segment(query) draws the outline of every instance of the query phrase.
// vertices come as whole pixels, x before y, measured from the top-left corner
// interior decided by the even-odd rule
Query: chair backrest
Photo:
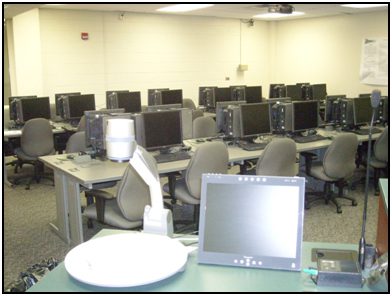
[[[71,135],[68,140],[66,144],[66,153],[74,153],[82,151],[84,151],[87,149],[86,144],[85,133],[84,131],[80,131]]]
[[[275,176],[286,176],[291,177],[297,175],[296,156],[296,146],[295,142],[291,139],[287,138],[275,138],[267,145],[257,161],[256,170],[256,175]]]
[[[196,118],[204,116],[204,111],[201,109],[194,109],[196,110],[192,110],[192,120],[195,120]]]
[[[22,129],[21,140],[21,148],[23,152],[32,157],[35,157],[53,154],[55,153],[54,146],[53,132],[49,120],[42,118],[35,118],[27,121]]]
[[[147,204],[151,204],[150,197],[150,193],[149,188],[134,168],[130,165],[128,165],[120,182],[117,189],[117,203],[122,213],[125,218],[131,221],[141,220],[143,217],[144,209]],[[140,151],[141,151],[147,166],[154,175],[159,179],[159,176],[156,163],[154,157],[143,148],[139,146]]]
[[[217,131],[216,124],[215,120],[213,118],[206,116],[202,116],[204,117],[199,117],[193,120],[193,138],[213,137],[217,135]]]
[[[389,131],[387,126],[379,137],[375,142],[374,147],[374,155],[377,160],[384,162],[388,162],[389,160],[389,146],[388,142],[389,136]]]
[[[195,110],[196,108],[196,106],[192,99],[187,98],[183,98],[183,106],[184,108],[188,108],[192,110]]]
[[[85,131],[86,129],[86,119],[85,115],[83,115],[80,120],[77,127],[77,131]]]
[[[345,133],[335,137],[330,145],[325,152],[323,162],[323,166],[325,174],[331,178],[336,179],[344,179],[352,175],[356,168],[355,159],[356,154],[358,145],[358,140],[356,135],[351,133]]]
[[[201,191],[201,179],[203,173],[214,173],[227,174],[228,168],[227,170],[228,162],[228,153],[226,145],[222,142],[210,142],[208,143],[204,143],[198,147],[192,156],[187,168],[185,178],[186,184],[189,192],[195,199],[200,199]]]

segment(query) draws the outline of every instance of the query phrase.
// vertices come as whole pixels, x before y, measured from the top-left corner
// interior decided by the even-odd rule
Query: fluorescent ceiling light
[[[174,5],[157,9],[157,11],[164,12],[184,12],[196,10],[213,6],[213,4],[177,4],[179,5]]]
[[[266,19],[275,19],[288,17],[293,16],[297,16],[305,14],[304,12],[294,11],[294,12],[290,14],[278,13],[268,13],[260,14],[253,16],[253,18]]]
[[[340,5],[344,7],[357,8],[367,8],[380,7],[389,5],[387,4],[376,4],[367,3],[363,4],[348,4]]]

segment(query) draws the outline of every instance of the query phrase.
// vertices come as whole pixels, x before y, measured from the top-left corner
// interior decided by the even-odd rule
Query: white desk
[[[80,197],[81,186],[91,189],[94,183],[120,180],[128,163],[118,163],[107,161],[94,160],[85,164],[77,164],[73,161],[67,159],[65,154],[39,157],[44,164],[53,169],[54,173],[57,213],[57,222],[51,225],[61,238],[68,243],[78,244],[83,242],[82,221]],[[228,146],[229,158],[229,163],[240,163],[245,160],[258,158],[262,151],[246,151],[238,147]],[[158,170],[160,174],[182,171],[187,168],[189,160],[180,161],[158,164]],[[297,144],[297,152],[321,149],[326,148],[331,142],[330,138],[325,140],[302,144]],[[192,140],[184,141],[195,150],[199,144]],[[358,136],[360,141],[366,141],[368,136]],[[378,137],[378,133],[374,138]]]

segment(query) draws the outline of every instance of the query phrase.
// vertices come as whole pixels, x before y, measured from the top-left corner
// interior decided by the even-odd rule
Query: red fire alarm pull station
[[[89,36],[87,32],[82,32],[81,35],[81,39],[84,40],[88,40],[89,38]]]

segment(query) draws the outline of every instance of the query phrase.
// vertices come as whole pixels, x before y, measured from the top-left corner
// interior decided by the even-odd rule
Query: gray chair
[[[213,137],[217,135],[217,132],[216,123],[214,119],[210,117],[202,116],[204,117],[199,117],[193,120],[192,125],[193,125],[192,130],[193,128],[193,138],[198,138]]]
[[[297,175],[296,154],[296,146],[295,142],[291,139],[287,138],[275,138],[267,145],[262,153],[259,158],[257,162],[255,171],[256,175],[275,176],[293,176]]]
[[[31,182],[34,180],[39,184],[41,178],[48,178],[52,180],[54,179],[52,177],[44,175],[44,165],[39,161],[38,157],[42,156],[55,154],[53,135],[53,132],[49,120],[42,118],[34,118],[26,122],[22,129],[20,147],[16,148],[14,151],[17,157],[15,168],[15,173],[17,173],[18,168],[22,168],[23,164],[30,164],[34,166],[34,174],[28,178],[28,180],[25,190],[30,189]],[[14,180],[16,184],[21,180],[17,178]]]
[[[356,168],[355,162],[355,158],[358,144],[358,140],[356,134],[346,133],[335,137],[326,151],[322,162],[313,162],[313,155],[304,153],[301,155],[305,156],[306,162],[306,174],[318,180],[324,181],[324,192],[320,193],[311,192],[306,194],[307,198],[305,204],[306,209],[309,209],[311,204],[318,200],[324,200],[327,205],[329,201],[335,204],[338,213],[342,213],[341,206],[335,198],[343,198],[351,201],[353,207],[357,205],[356,199],[351,198],[343,195],[343,188],[347,185],[347,181],[351,178]],[[332,190],[332,185],[337,185],[338,189],[338,195],[334,194]],[[307,197],[315,194],[317,197],[313,199]]]
[[[91,190],[92,195],[95,197],[96,203],[87,206],[83,214],[85,216],[91,219],[96,219],[102,223],[111,225],[118,228],[129,229],[138,228],[142,226],[143,220],[144,209],[147,204],[151,204],[149,188],[132,166],[128,165],[117,188],[117,194],[114,196],[108,192],[101,190]],[[140,147],[148,167],[154,174],[158,175],[156,162],[152,155]]]
[[[388,144],[389,136],[389,131],[387,126],[379,137],[375,142],[373,148],[373,154],[370,160],[370,165],[374,170],[373,180],[374,182],[375,194],[378,195],[379,193],[379,188],[378,184],[381,173],[383,170],[387,176],[388,175],[389,169],[389,142]]]
[[[65,148],[66,153],[74,153],[84,151],[86,151],[87,147],[86,146],[85,135],[85,131],[80,131],[71,135],[68,140],[66,144],[66,150]]]
[[[83,115],[80,120],[78,124],[77,129],[78,133],[80,131],[85,131],[86,129],[86,119],[85,115]]]
[[[208,143],[204,143],[198,147],[192,156],[183,177],[175,181],[174,195],[172,197],[186,204],[194,205],[194,216],[193,221],[198,228],[199,211],[201,192],[201,179],[203,173],[214,173],[227,174],[228,156],[227,146],[222,142],[210,142]],[[162,189],[170,195],[169,184],[165,184]],[[174,221],[178,223],[180,221]]]
[[[192,110],[196,110],[196,106],[192,99],[186,98],[184,98],[183,101],[183,108],[187,108]]]

